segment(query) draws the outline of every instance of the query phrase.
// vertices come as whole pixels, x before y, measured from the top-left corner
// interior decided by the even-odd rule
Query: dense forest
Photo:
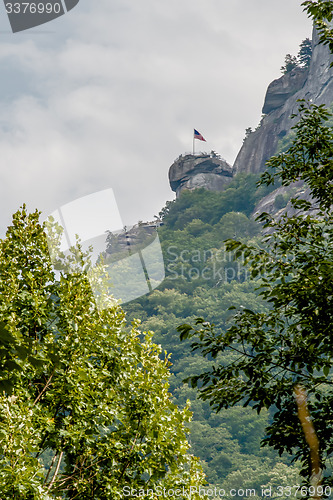
[[[190,425],[190,440],[193,452],[202,460],[208,482],[227,490],[240,484],[257,492],[263,487],[284,486],[297,485],[302,478],[321,474],[318,459],[324,466],[324,485],[332,482],[331,445],[331,385],[333,381],[331,370],[331,275],[332,195],[331,190],[332,114],[324,108],[300,100],[298,120],[291,133],[279,146],[280,153],[271,159],[260,179],[253,175],[238,174],[223,192],[214,193],[203,190],[186,191],[176,200],[167,204],[160,214],[164,223],[159,231],[164,254],[166,278],[154,292],[125,306],[129,318],[141,317],[143,328],[155,331],[155,340],[171,353],[172,371],[171,387],[176,404],[182,406],[190,399],[194,418]],[[295,406],[298,388],[303,391],[305,386],[309,391],[309,406],[314,412],[321,442],[321,458],[314,452],[302,423],[306,441],[294,429],[301,429]],[[255,204],[280,183],[292,187],[295,180],[306,181],[311,197],[303,198],[304,189],[289,200],[283,195],[275,196],[275,216],[264,213],[254,219]],[[288,202],[288,210],[282,210]]]
[[[260,448],[260,441],[265,437],[265,428],[270,420],[269,412],[263,412],[258,416],[252,409],[239,406],[217,413],[213,412],[208,403],[197,399],[197,391],[183,383],[184,379],[199,370],[204,370],[209,363],[198,354],[191,353],[190,342],[180,342],[177,326],[185,322],[192,322],[199,316],[207,318],[219,328],[225,328],[231,313],[227,310],[232,306],[264,310],[265,306],[258,298],[256,291],[256,283],[247,276],[246,270],[240,263],[233,260],[231,252],[224,251],[224,240],[235,238],[245,242],[260,241],[261,227],[251,216],[257,202],[272,189],[257,186],[258,176],[251,174],[238,174],[224,192],[210,192],[203,189],[183,192],[179,199],[168,203],[160,213],[164,224],[159,231],[165,261],[166,277],[162,284],[152,293],[124,306],[128,319],[140,318],[142,330],[154,330],[154,340],[171,354],[172,370],[171,388],[175,403],[182,407],[190,400],[193,419],[190,424],[190,440],[193,453],[201,459],[209,484],[222,486],[226,491],[234,487],[255,488],[258,492],[261,485],[291,484],[299,481],[297,467],[291,464],[289,456],[281,456],[267,448]],[[226,356],[224,360],[226,364],[231,360]]]

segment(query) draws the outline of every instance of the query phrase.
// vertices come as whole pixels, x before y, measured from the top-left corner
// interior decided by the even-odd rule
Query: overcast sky
[[[1,230],[9,223],[11,214],[25,201],[30,209],[38,208],[47,213],[79,197],[104,189],[113,188],[123,221],[126,225],[141,220],[152,220],[167,201],[175,198],[168,184],[168,169],[178,154],[191,151],[193,128],[199,129],[208,143],[195,142],[198,148],[203,145],[206,151],[215,150],[232,164],[241,146],[246,126],[256,127],[259,121],[267,85],[281,74],[280,69],[286,53],[296,54],[301,40],[311,36],[311,25],[297,0],[81,0],[72,11],[52,22],[33,30],[12,35],[2,1],[0,7],[0,94]]]

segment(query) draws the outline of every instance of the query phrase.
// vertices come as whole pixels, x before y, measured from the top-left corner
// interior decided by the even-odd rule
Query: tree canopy
[[[260,241],[260,225],[246,216],[249,209],[253,210],[254,202],[276,186],[255,188],[259,176],[238,174],[222,193],[214,193],[204,190],[184,191],[176,201],[167,205],[159,232],[164,255],[166,278],[160,286],[150,294],[125,305],[125,309],[129,318],[141,317],[143,329],[154,330],[154,340],[170,353],[172,361],[170,387],[176,404],[181,407],[190,399],[193,418],[189,424],[191,445],[194,455],[199,456],[209,484],[223,488],[245,487],[254,489],[260,494],[261,485],[273,484],[277,475],[281,473],[278,484],[285,486],[299,483],[298,465],[291,465],[289,456],[280,457],[276,451],[269,448],[260,448],[260,442],[270,419],[270,412],[263,410],[259,416],[249,408],[243,408],[239,405],[215,415],[208,402],[196,399],[196,391],[181,382],[195,371],[204,370],[209,367],[209,361],[204,359],[197,353],[190,353],[190,341],[181,343],[175,327],[181,323],[192,323],[198,315],[207,317],[219,328],[224,328],[230,314],[228,309],[232,304],[249,308],[257,307],[264,312],[267,308],[258,297],[255,288],[255,282],[249,281],[241,265],[232,261],[229,252],[225,252],[223,240],[230,238],[239,238],[245,243]],[[196,209],[185,222],[182,217],[186,208]],[[224,355],[224,362],[231,362],[231,355]],[[244,212],[233,212],[236,205]]]
[[[300,47],[298,54],[298,61],[300,65],[300,66],[305,68],[309,67],[312,56],[312,41],[308,38],[307,38],[301,42]]]
[[[322,106],[310,105],[301,100],[294,138],[289,150],[272,158],[268,163],[269,170],[262,175],[261,184],[269,185],[279,178],[285,187],[297,180],[304,180],[313,200],[297,198],[292,199],[288,210],[278,220],[264,213],[260,217],[266,232],[265,246],[250,245],[231,240],[227,241],[227,249],[235,252],[235,258],[242,256],[248,265],[252,278],[256,279],[260,294],[270,308],[267,312],[240,307],[231,321],[230,327],[216,333],[215,326],[198,317],[196,327],[186,323],[179,327],[181,338],[196,337],[191,348],[201,350],[203,355],[216,359],[215,365],[201,374],[189,377],[194,387],[199,384],[200,397],[209,401],[216,411],[240,403],[245,406],[250,405],[259,412],[264,408],[274,410],[274,418],[264,442],[281,452],[288,451],[303,463],[302,475],[309,478],[312,470],[309,461],[309,450],[295,410],[294,391],[298,384],[308,391],[308,403],[320,444],[322,467],[327,468],[325,482],[332,484],[333,480],[330,476],[330,461],[333,455],[333,423],[331,411],[333,404],[333,380],[331,372],[333,361],[333,339],[332,335],[333,313],[333,215],[331,209],[333,202],[333,130],[325,124],[330,114]],[[227,366],[219,355],[230,351],[236,355]]]
[[[308,68],[310,64],[312,56],[312,41],[308,38],[307,38],[301,42],[298,54],[295,56],[288,54],[285,57],[285,61],[284,66],[281,67],[281,71],[285,74],[290,72],[296,68]]]
[[[281,67],[281,71],[285,74],[289,73],[290,72],[295,68],[299,67],[298,60],[296,56],[292,56],[291,54],[287,54],[285,57],[285,59],[284,66]]]
[[[202,484],[203,474],[195,459],[186,453],[189,447],[186,437],[186,429],[191,416],[187,406],[181,411],[171,401],[168,389],[168,355],[161,356],[161,348],[152,342],[150,333],[142,335],[135,321],[130,329],[126,327],[122,310],[115,301],[101,311],[96,308],[92,292],[84,271],[89,257],[82,254],[82,269],[63,272],[56,280],[50,261],[46,237],[37,212],[28,215],[24,208],[17,212],[4,240],[0,241],[0,317],[1,321],[0,350],[0,381],[1,385],[0,406],[0,498],[31,499],[107,499],[124,498],[124,486],[137,491],[158,487],[172,488]],[[72,247],[67,263],[80,250]]]
[[[332,0],[304,0],[301,4],[308,15],[314,22],[319,34],[319,38],[320,42],[328,46],[332,54],[333,52],[333,29],[331,23],[333,16]]]

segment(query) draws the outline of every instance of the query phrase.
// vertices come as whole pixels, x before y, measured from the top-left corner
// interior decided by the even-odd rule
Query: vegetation
[[[291,71],[296,68],[308,68],[310,64],[312,55],[312,41],[308,38],[307,38],[301,42],[299,50],[297,57],[290,54],[285,55],[285,61],[284,66],[281,67],[281,71],[285,74]]]
[[[297,484],[299,467],[291,464],[285,450],[302,463],[305,477],[313,471],[308,460],[308,448],[295,412],[293,393],[297,382],[308,389],[309,407],[321,442],[322,462],[328,483],[332,453],[332,345],[330,328],[332,321],[332,215],[327,211],[332,202],[332,133],[321,123],[329,118],[323,108],[302,106],[300,125],[285,140],[281,154],[271,161],[272,173],[265,175],[258,190],[256,175],[237,175],[222,194],[204,191],[184,192],[178,200],[168,203],[161,213],[164,224],[160,231],[166,267],[166,278],[158,290],[125,306],[130,327],[121,308],[111,300],[104,310],[98,310],[85,274],[90,258],[74,247],[67,260],[62,257],[60,278],[56,278],[50,264],[44,228],[38,221],[38,213],[28,215],[24,208],[16,213],[6,238],[0,242],[0,493],[2,499],[123,499],[125,486],[140,492],[157,486],[169,488],[197,486],[203,483],[201,467],[189,453],[185,431],[189,426],[192,451],[199,456],[210,484],[236,490],[235,499],[244,498],[238,488],[255,488],[255,499],[262,498],[261,489],[273,490],[282,499],[295,495],[277,488]],[[316,214],[304,215],[310,204],[295,199],[295,215],[277,222],[264,215],[261,220],[269,234],[263,242],[259,225],[250,218],[257,202],[274,188],[273,181],[288,185],[299,176],[307,181],[320,207]],[[306,1],[301,4],[317,24],[322,41],[332,49],[332,1]],[[302,41],[297,59],[289,54],[282,71],[287,72],[297,65],[306,68],[311,58],[309,39]],[[190,350],[192,328],[198,316],[195,348],[202,348],[204,356]],[[200,386],[201,400],[196,399],[197,391],[181,382],[187,377]],[[231,259],[231,251],[244,255],[249,267]],[[172,373],[169,378],[169,358],[156,343],[171,352]],[[287,199],[276,195],[275,208],[283,207]],[[183,343],[179,342],[176,325],[183,323]],[[110,235],[109,246],[116,250],[117,241]],[[224,239],[239,239],[224,249]],[[141,331],[155,330],[154,344],[150,333],[143,335]],[[195,415],[190,423],[189,399]],[[231,319],[230,307],[239,312]],[[259,448],[262,438],[269,447]],[[220,411],[214,414],[209,403]],[[170,402],[169,387],[174,399]]]
[[[124,314],[120,307],[111,300],[107,308],[98,311],[85,273],[90,258],[73,247],[68,258],[62,257],[57,264],[63,269],[68,265],[72,272],[63,272],[57,281],[51,266],[44,228],[38,221],[38,212],[28,215],[24,208],[17,212],[4,240],[0,242],[0,317],[1,321],[0,352],[1,379],[0,412],[0,494],[2,499],[107,499],[124,498],[123,487],[136,490],[160,487],[186,487],[202,484],[203,476],[195,459],[186,453],[188,448],[185,432],[190,416],[188,406],[181,411],[171,402],[168,390],[168,357],[164,355],[160,360],[161,349],[151,341],[151,333],[143,338],[134,321],[131,329],[125,328]],[[55,229],[50,236],[56,242],[60,236]],[[81,265],[77,260],[78,251]]]
[[[183,230],[185,226],[195,219],[199,219],[203,222],[211,226],[219,223],[222,216],[230,212],[239,212],[243,213],[248,217],[252,212],[257,202],[264,196],[269,193],[272,189],[264,187],[257,189],[257,184],[258,176],[254,174],[250,174],[240,173],[231,180],[227,189],[221,192],[216,192],[208,191],[202,188],[194,191],[185,191],[179,199],[171,202],[167,202],[166,206],[160,213],[164,223],[169,230]]]
[[[298,62],[301,67],[305,68],[309,67],[312,55],[312,41],[308,38],[307,38],[301,42],[300,47],[298,54]]]
[[[281,72],[282,70],[283,74],[286,74],[290,72],[294,69],[298,67],[299,67],[299,65],[298,60],[296,56],[292,56],[291,54],[287,54],[285,57],[284,67],[283,65],[281,68]]]
[[[304,10],[313,21],[319,34],[319,42],[329,47],[331,53],[333,53],[333,28],[331,23],[333,19],[333,12],[331,0],[304,0],[301,4],[304,8]],[[310,41],[308,38],[301,42],[298,58],[289,54],[287,54],[285,61],[285,65],[281,67],[281,72],[286,73],[292,70],[295,66],[308,67],[312,54]]]
[[[333,53],[333,29],[331,23],[333,17],[333,13],[332,4],[331,0],[307,0],[302,2],[301,6],[302,5],[310,18],[313,19],[315,25],[318,31],[319,35],[319,40],[321,44],[328,45],[331,53]]]
[[[290,465],[288,457],[280,457],[272,450],[260,448],[260,442],[271,419],[270,412],[264,411],[258,416],[249,408],[244,409],[240,405],[216,415],[207,402],[197,400],[195,390],[183,384],[183,380],[198,370],[204,371],[210,364],[198,354],[190,352],[190,341],[181,343],[176,328],[181,322],[193,323],[198,315],[209,317],[218,328],[225,328],[230,315],[229,306],[256,308],[264,312],[267,308],[258,298],[254,283],[239,263],[233,262],[229,253],[224,250],[224,239],[238,237],[244,242],[261,242],[260,226],[249,217],[259,199],[270,192],[275,186],[257,188],[258,176],[238,174],[223,192],[209,192],[204,190],[184,191],[177,200],[168,203],[161,213],[164,225],[158,230],[164,254],[166,277],[158,290],[125,306],[129,319],[140,316],[143,328],[155,331],[154,340],[171,354],[172,363],[170,385],[176,405],[183,406],[190,400],[194,420],[189,424],[192,452],[200,457],[209,483],[227,489],[235,486],[253,488],[259,493],[261,485],[272,485],[279,470],[285,479],[280,479],[281,484],[297,483],[298,469]],[[223,363],[232,362],[232,357],[223,355]]]
[[[180,327],[182,339],[196,336],[192,348],[201,350],[202,354],[216,360],[212,367],[190,378],[193,386],[199,385],[200,397],[211,402],[214,409],[229,408],[240,402],[245,408],[249,404],[260,413],[263,408],[274,412],[273,422],[268,426],[264,444],[269,445],[281,453],[286,451],[302,462],[302,475],[309,480],[315,471],[311,460],[308,446],[295,410],[294,391],[297,386],[306,388],[309,407],[320,443],[321,466],[325,471],[324,483],[332,485],[333,429],[331,410],[333,402],[332,351],[332,328],[333,222],[331,208],[333,201],[333,131],[326,123],[330,113],[322,106],[309,105],[301,100],[299,111],[299,121],[294,127],[295,137],[288,151],[272,158],[268,163],[270,170],[263,174],[260,184],[271,185],[277,178],[286,186],[299,179],[306,182],[316,204],[316,210],[311,212],[312,203],[298,198],[292,199],[293,215],[284,214],[278,221],[266,214],[259,217],[268,233],[265,239],[266,247],[229,240],[226,249],[235,251],[235,257],[245,257],[252,279],[259,279],[258,288],[269,309],[263,312],[256,307],[239,309],[228,328],[218,330],[201,318],[196,320],[197,328],[185,323]],[[226,365],[223,360],[228,353],[238,354]]]

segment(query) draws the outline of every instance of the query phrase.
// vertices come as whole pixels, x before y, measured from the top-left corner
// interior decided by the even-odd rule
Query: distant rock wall
[[[169,171],[169,178],[171,189],[175,192],[177,197],[185,189],[203,188],[215,191],[222,191],[230,181],[233,175],[240,172],[251,173],[257,173],[265,170],[267,161],[276,153],[279,141],[290,132],[291,127],[297,122],[290,119],[291,115],[297,113],[299,106],[298,99],[307,99],[318,105],[322,104],[329,105],[333,102],[333,68],[329,68],[333,57],[326,45],[319,44],[318,34],[314,28],[312,43],[312,57],[309,68],[296,68],[275,80],[268,86],[262,111],[264,115],[258,128],[247,136],[232,167],[224,160],[212,152],[211,154],[182,155],[174,162]]]
[[[171,166],[169,170],[169,180],[171,188],[176,194],[177,198],[184,189],[192,190],[198,188],[204,188],[213,191],[222,191],[227,183],[231,182],[232,176],[232,167],[223,159],[212,152],[211,154],[202,153],[193,155],[189,154],[179,156]]]
[[[295,121],[290,119],[291,115],[297,112],[299,106],[298,99],[311,99],[313,103],[330,105],[333,101],[333,69],[329,67],[333,59],[328,47],[318,43],[318,35],[315,29],[313,35],[313,49],[311,63],[307,70],[297,68],[274,81],[268,87],[263,108],[264,117],[259,128],[246,138],[233,166],[234,173],[242,172],[255,173],[265,170],[265,162],[276,153],[279,140],[289,132]]]
[[[262,113],[268,114],[275,110],[284,106],[288,99],[301,89],[305,83],[309,73],[309,68],[296,68],[272,82],[268,87],[266,94]]]

